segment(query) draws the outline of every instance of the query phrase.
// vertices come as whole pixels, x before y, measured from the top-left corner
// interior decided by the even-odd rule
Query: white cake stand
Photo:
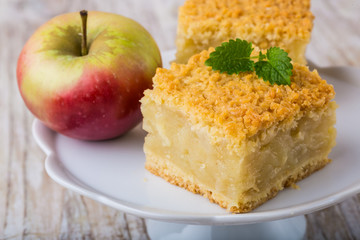
[[[263,222],[250,224],[236,225],[196,225],[162,222],[154,220],[146,220],[147,232],[151,239],[172,240],[186,239],[187,240],[202,240],[217,239],[236,240],[240,239],[251,240],[282,240],[280,239],[289,240],[300,240],[305,239],[306,229],[306,218],[303,215],[299,216],[280,220]]]
[[[267,202],[250,213],[242,214],[230,214],[215,204],[210,203],[207,199],[172,185],[146,171],[144,167],[145,158],[142,148],[145,134],[140,125],[124,136],[110,141],[91,142],[75,140],[56,133],[47,128],[40,121],[35,120],[33,126],[33,134],[36,141],[46,154],[45,168],[50,177],[63,186],[102,203],[128,213],[147,219],[148,234],[153,239],[303,239],[306,229],[306,222],[303,215],[338,203],[360,191],[360,177],[358,173],[360,166],[360,149],[357,145],[360,141],[360,128],[356,127],[360,116],[360,87],[355,78],[360,75],[360,70],[352,68],[329,68],[319,70],[320,75],[335,86],[336,93],[336,100],[340,107],[337,111],[337,145],[333,150],[330,156],[333,162],[324,168],[298,183],[299,189],[286,189],[280,192],[277,197]],[[173,52],[168,52],[163,55],[164,62],[171,59]]]

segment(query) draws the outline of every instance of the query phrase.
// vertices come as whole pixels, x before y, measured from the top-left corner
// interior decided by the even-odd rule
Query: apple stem
[[[80,11],[80,12],[82,23],[82,34],[81,51],[81,55],[83,56],[88,54],[87,43],[87,20],[88,12],[85,10],[84,10]]]

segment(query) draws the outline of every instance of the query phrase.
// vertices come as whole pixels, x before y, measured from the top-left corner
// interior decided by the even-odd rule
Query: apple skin
[[[81,57],[81,19],[79,13],[70,13],[58,16],[43,25],[30,37],[19,56],[17,68],[17,78],[19,90],[26,105],[31,112],[48,127],[69,137],[86,140],[101,140],[114,138],[123,134],[138,124],[142,119],[139,101],[142,97],[145,89],[152,88],[152,78],[155,74],[156,68],[162,66],[161,56],[157,44],[148,32],[136,22],[128,18],[115,14],[93,11],[89,11],[87,23],[87,38],[88,54]]]

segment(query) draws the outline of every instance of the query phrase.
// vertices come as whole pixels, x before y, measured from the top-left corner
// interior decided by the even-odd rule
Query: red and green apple
[[[138,23],[128,18],[115,14],[93,11],[89,11],[87,20],[82,25],[82,18],[79,13],[70,13],[58,16],[43,25],[30,37],[19,56],[17,68],[17,79],[20,92],[26,105],[32,113],[48,127],[60,133],[74,138],[88,140],[100,140],[113,138],[123,134],[139,123],[142,118],[139,101],[143,95],[144,90],[152,87],[152,79],[157,67],[162,67],[161,56],[157,44],[149,33]]]

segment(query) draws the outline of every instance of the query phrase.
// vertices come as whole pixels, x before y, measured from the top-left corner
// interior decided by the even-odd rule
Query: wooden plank
[[[10,117],[9,109],[10,97],[9,88],[8,64],[0,64],[0,82],[2,86],[0,89],[5,89],[8,91],[0,90],[0,97],[0,147],[1,145],[0,152],[0,233],[4,232],[5,220],[7,219],[3,217],[7,215],[7,209],[10,203],[8,201],[8,193],[10,178],[10,174],[8,170],[11,167],[9,166],[10,150],[9,142],[10,136]],[[6,63],[8,59],[9,52],[2,47],[0,49],[0,63]],[[6,46],[7,42],[6,37],[0,37],[0,46]]]

